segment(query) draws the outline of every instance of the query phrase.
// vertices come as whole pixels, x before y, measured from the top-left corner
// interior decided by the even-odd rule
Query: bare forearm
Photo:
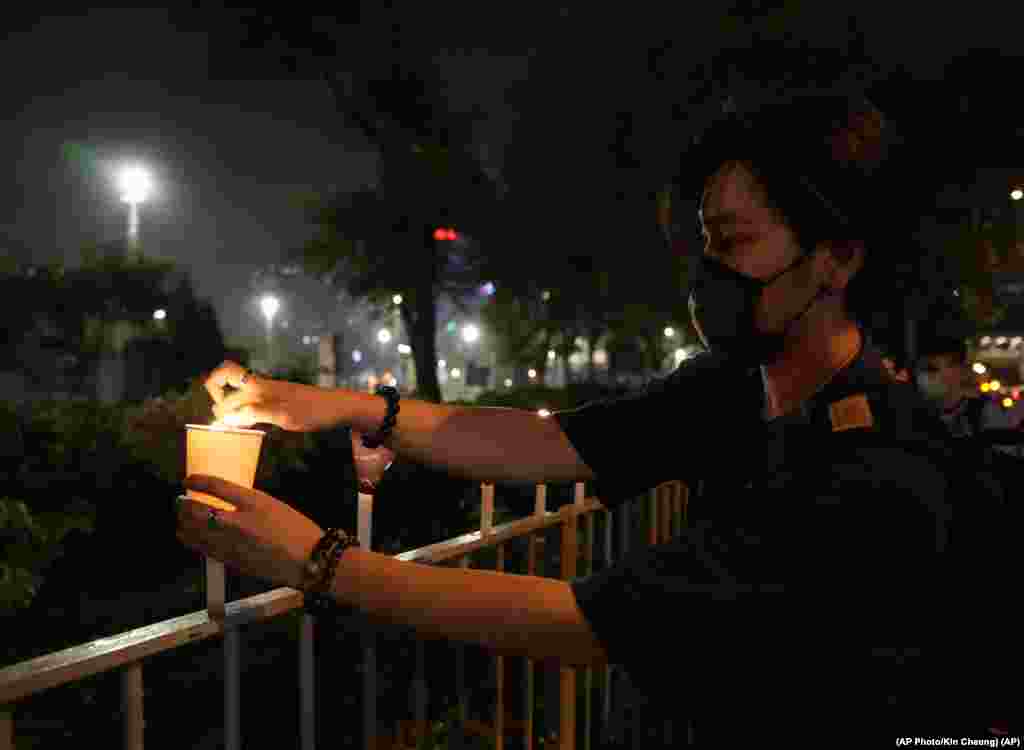
[[[401,456],[470,479],[476,480],[545,482],[550,481],[584,481],[593,477],[555,421],[525,410],[485,407],[458,407],[413,400],[402,400],[396,426],[386,444]],[[385,400],[378,396],[347,391],[337,401],[340,421],[351,425],[357,430],[368,434],[379,428],[386,411]]]
[[[356,607],[370,616],[398,625],[412,627],[424,636],[443,637],[476,644],[505,654],[526,656],[539,660],[555,659],[571,665],[590,666],[606,663],[606,655],[579,609],[569,585],[562,581],[543,578],[485,571],[438,567],[399,561],[387,556],[354,548],[345,552],[336,575],[333,592],[338,601]]]

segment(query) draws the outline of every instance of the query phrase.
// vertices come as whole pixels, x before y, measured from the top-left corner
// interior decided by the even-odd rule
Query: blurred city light
[[[999,391],[1001,387],[1001,382],[997,380],[993,380],[989,382],[989,387],[990,391],[995,392]]]
[[[442,369],[446,368],[446,360],[442,359],[438,361],[438,367]]]
[[[557,358],[557,353],[553,350],[549,350],[547,353],[547,357],[549,361],[553,361]]]
[[[1013,200],[1017,201],[1024,197],[1024,191],[1018,188],[1011,191],[1010,195]]]
[[[665,337],[672,338],[675,334],[674,328],[670,327],[665,327],[664,332]]]
[[[280,309],[281,304],[279,299],[272,295],[266,295],[260,299],[261,310],[264,316],[268,320],[268,325],[272,325],[272,321],[274,317]]]
[[[474,343],[479,339],[480,333],[479,328],[472,324],[468,324],[462,328],[462,338],[467,343]]]
[[[530,379],[535,379],[537,376],[537,372],[535,369],[531,368],[532,369],[529,369],[527,374]]]
[[[377,335],[377,340],[383,344],[387,344],[391,339],[391,334],[389,330],[385,329],[381,329]]]
[[[983,363],[979,362],[975,362],[972,369],[976,373],[980,375],[987,373],[987,367]]]
[[[164,320],[167,315],[166,310],[162,309],[156,309],[153,314],[153,318],[156,320]]]
[[[310,336],[305,334],[302,338],[302,343],[305,345],[310,345],[312,341]]]
[[[547,301],[549,300],[551,296],[551,292],[547,290],[544,290],[542,294],[542,299],[543,301]]]
[[[545,418],[549,417],[551,414],[550,410],[544,408],[540,408],[537,413],[540,417]]]
[[[506,378],[504,381],[504,385],[507,387],[512,387],[514,381],[510,378]]]
[[[393,303],[396,305],[401,305],[403,300],[403,296],[399,294],[395,294],[392,299]]]
[[[450,376],[454,379],[458,379],[461,375],[461,370],[458,368],[452,368],[450,372]]]
[[[987,383],[981,383],[979,387],[982,393],[986,393],[989,392],[990,388],[989,383],[985,382]]]
[[[496,289],[495,285],[491,282],[487,282],[482,286],[480,288],[480,293],[485,296],[490,296],[496,293]]]
[[[411,353],[411,347],[406,344],[399,344],[397,347],[398,352],[402,354],[407,354]]]
[[[118,186],[124,203],[138,204],[146,201],[152,193],[153,185],[152,177],[149,171],[140,165],[133,165],[122,168],[118,175]]]
[[[1012,407],[1014,403],[1013,399],[1009,397],[1005,397],[1002,402],[1003,407],[1008,409]]]
[[[357,363],[361,362],[363,356],[361,350],[354,350],[352,353],[352,357],[353,361]]]

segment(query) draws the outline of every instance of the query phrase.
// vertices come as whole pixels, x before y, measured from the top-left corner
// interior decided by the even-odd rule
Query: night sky
[[[216,48],[226,37],[203,29],[201,15],[185,32],[162,10],[92,10],[81,16],[8,22],[9,33],[0,49],[0,62],[5,72],[0,156],[9,166],[0,185],[0,240],[6,250],[25,260],[78,262],[83,244],[123,237],[127,216],[110,175],[110,167],[126,160],[141,160],[156,171],[160,192],[142,210],[142,239],[146,253],[174,260],[191,272],[199,294],[215,301],[226,336],[259,336],[263,326],[253,308],[249,280],[256,267],[277,261],[312,231],[291,198],[309,189],[355,188],[375,180],[376,154],[343,121],[325,87],[319,83],[280,79],[229,80],[211,73],[211,61],[229,58],[232,51]],[[481,126],[481,140],[500,146],[516,117],[504,107],[505,88],[528,75],[531,35],[549,52],[562,49],[568,67],[596,70],[607,78],[588,81],[590,92],[614,94],[620,84],[612,80],[623,34],[678,31],[677,59],[700,59],[708,14],[657,19],[649,13],[600,11],[563,2],[542,11],[522,10],[517,24],[478,10],[477,20],[490,17],[487,34],[504,24],[519,38],[499,53],[478,53],[445,68],[452,97],[475,101],[494,116]],[[978,46],[1013,51],[1019,43],[1019,26],[976,4],[968,16],[929,5],[927,14],[911,9],[864,10],[871,48],[881,61],[941,80],[943,66],[956,54]],[[316,286],[311,284],[289,300],[282,316],[298,327],[315,318]],[[475,40],[461,13],[462,25],[452,33],[463,46]],[[239,56],[239,71],[256,58]],[[563,106],[574,106],[568,91]],[[299,296],[313,300],[306,308]]]
[[[323,87],[300,81],[215,81],[208,74],[208,37],[175,31],[161,11],[94,11],[86,18],[51,18],[0,45],[0,61],[6,71],[2,147],[8,165],[0,211],[1,239],[14,254],[37,261],[60,259],[76,265],[82,244],[119,238],[125,233],[127,212],[110,175],[110,167],[128,159],[142,161],[155,171],[159,194],[142,207],[141,235],[146,253],[176,261],[192,273],[198,293],[215,300],[226,335],[258,335],[262,326],[247,307],[250,275],[257,265],[271,263],[303,241],[311,230],[290,198],[302,190],[358,186],[374,179],[376,158],[354,133],[346,130]]]

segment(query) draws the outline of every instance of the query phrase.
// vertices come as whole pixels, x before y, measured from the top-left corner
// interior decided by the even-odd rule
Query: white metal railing
[[[270,619],[302,607],[302,593],[283,587],[235,601],[225,601],[225,573],[219,562],[206,560],[206,609],[58,651],[0,669],[0,750],[14,750],[14,708],[17,702],[31,695],[110,670],[120,669],[124,748],[141,750],[144,742],[143,663],[148,657],[218,635],[223,637],[225,747],[229,750],[240,748],[240,625]],[[494,527],[494,484],[482,485],[481,530],[395,555],[398,560],[428,564],[452,563],[469,568],[472,553],[494,547],[497,571],[505,568],[505,544],[511,540],[527,538],[527,575],[548,575],[540,569],[544,531],[559,526],[561,533],[559,578],[567,580],[593,571],[596,512],[604,513],[604,564],[612,565],[613,527],[619,526],[619,555],[629,551],[634,503],[624,503],[616,510],[617,519],[595,498],[585,498],[584,483],[575,484],[574,502],[553,513],[546,510],[547,486],[537,485],[533,515]],[[456,644],[456,690],[460,733],[490,736],[497,750],[502,750],[507,733],[524,734],[528,750],[534,747],[535,664],[525,659],[524,716],[513,720],[505,715],[505,656],[493,655],[497,689],[492,724],[469,719],[465,681],[465,647]],[[299,639],[300,748],[310,750],[315,747],[315,675],[314,650],[315,618],[303,613]],[[678,533],[684,521],[687,490],[680,482],[669,482],[648,493],[646,544],[661,543]],[[423,640],[417,638],[412,693],[413,721],[397,727],[390,746],[414,748],[429,730],[427,711],[428,697]],[[577,730],[577,668],[560,667],[558,676],[557,729],[548,736],[564,749],[575,749]],[[364,747],[370,750],[383,746],[377,731],[376,642],[368,628],[363,635]],[[583,747],[589,750],[593,724],[592,710],[593,668],[583,669]],[[373,497],[360,494],[358,504],[358,536],[361,546],[371,547]],[[603,727],[611,725],[613,664],[602,669]],[[578,520],[584,519],[582,550],[578,538]],[[583,571],[577,564],[582,555]]]

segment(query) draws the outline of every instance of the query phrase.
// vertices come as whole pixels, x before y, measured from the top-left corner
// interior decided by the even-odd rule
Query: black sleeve
[[[684,479],[700,479],[715,473],[724,456],[738,449],[737,442],[753,435],[760,425],[759,411],[762,397],[759,381],[725,366],[712,355],[698,355],[685,363],[668,377],[657,380],[638,393],[618,398],[592,402],[573,410],[557,412],[553,415],[584,462],[596,475],[597,495],[609,507],[636,496],[663,482]]]

